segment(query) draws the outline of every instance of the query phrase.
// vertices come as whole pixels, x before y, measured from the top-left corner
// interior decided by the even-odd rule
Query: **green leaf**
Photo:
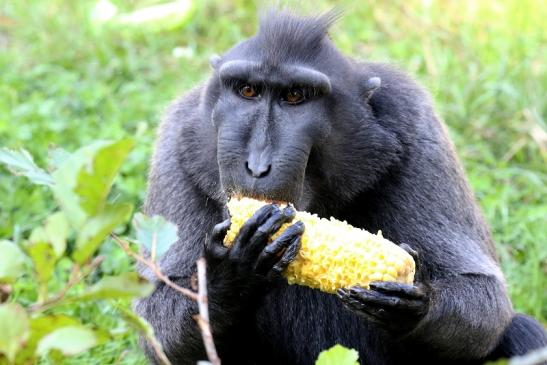
[[[358,352],[353,349],[349,349],[338,344],[329,349],[321,352],[319,355],[315,365],[358,365]]]
[[[131,299],[135,297],[143,297],[148,295],[153,291],[154,287],[153,285],[133,272],[129,272],[116,276],[104,277],[98,282],[77,298],[78,300],[115,299],[124,298]]]
[[[42,357],[52,350],[57,350],[66,356],[70,356],[78,354],[98,345],[98,340],[93,331],[83,326],[67,326],[55,330],[40,340],[37,347],[36,354]]]
[[[29,322],[27,314],[24,309],[19,304],[13,303],[6,303],[4,304],[0,304],[0,354],[4,354],[7,358],[9,362],[13,362],[18,351],[24,346],[29,334]]]
[[[40,185],[52,186],[54,182],[51,176],[45,171],[36,165],[32,157],[29,152],[23,149],[15,150],[11,150],[3,147],[0,151],[0,163],[3,163],[7,167],[9,171],[15,175],[27,177],[32,183]]]
[[[80,324],[76,319],[63,315],[50,315],[46,316],[33,318],[30,321],[30,334],[23,349],[17,354],[16,363],[32,363],[30,359],[34,358],[38,343],[41,339],[58,328],[70,326],[79,326]]]
[[[116,227],[128,221],[132,211],[132,205],[124,203],[106,205],[103,211],[92,217],[86,221],[79,231],[76,243],[76,247],[72,257],[79,263],[84,263],[94,253],[101,243],[112,231]]]
[[[116,142],[108,141],[99,141],[78,150],[65,160],[53,174],[55,183],[53,190],[55,196],[73,227],[78,230],[83,226],[87,218],[94,216],[103,210],[107,204],[106,200],[114,179],[122,163],[134,145],[133,140],[125,139]]]
[[[66,248],[66,241],[69,228],[65,215],[60,211],[49,216],[46,220],[45,224],[34,229],[25,245],[25,250],[32,261],[37,278],[40,285],[39,298],[44,299],[47,294],[48,282],[52,277],[54,273],[56,263],[60,257],[62,257]]]
[[[22,251],[16,245],[9,241],[5,240],[0,240],[0,283],[13,283],[17,279],[24,273],[25,269],[24,265],[25,261],[25,257]]]
[[[50,245],[56,259],[61,257],[64,253],[66,248],[66,242],[69,231],[68,222],[63,212],[57,212],[47,217],[43,227],[38,227],[32,230],[29,240],[30,244],[32,245],[40,243]]]
[[[29,239],[26,243],[25,248],[26,252],[32,260],[35,271],[39,282],[45,285],[52,276],[54,272],[55,264],[57,260],[57,256],[52,244],[49,241],[46,230],[42,227],[38,227],[33,230]]]
[[[153,261],[160,259],[168,250],[173,243],[177,241],[178,237],[177,233],[178,229],[177,226],[158,215],[150,217],[140,213],[136,213],[133,220],[133,225],[136,231],[137,239],[140,245],[147,249]]]
[[[69,233],[69,228],[67,220],[63,212],[57,212],[47,217],[44,227],[48,242],[50,243],[54,251],[57,258],[61,257],[64,253],[66,249],[66,243],[67,237]]]

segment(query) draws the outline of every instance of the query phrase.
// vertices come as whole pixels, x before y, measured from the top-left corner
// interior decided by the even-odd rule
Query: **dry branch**
[[[112,238],[124,251],[127,254],[150,269],[156,277],[170,287],[189,298],[196,301],[198,304],[199,315],[192,316],[197,323],[200,330],[207,356],[212,365],[221,365],[221,361],[217,353],[212,334],[209,318],[206,271],[206,263],[204,258],[198,259],[197,263],[198,285],[198,292],[197,294],[191,290],[180,286],[173,282],[166,276],[161,271],[155,261],[146,258],[132,251],[128,243],[114,234],[111,234]],[[148,339],[155,352],[159,359],[167,365],[170,365],[169,361],[158,342]]]

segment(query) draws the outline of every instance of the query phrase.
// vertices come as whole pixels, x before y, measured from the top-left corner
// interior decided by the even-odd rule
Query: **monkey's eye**
[[[243,85],[239,87],[238,91],[240,95],[244,98],[248,99],[252,99],[257,97],[260,95],[258,89],[252,85],[248,84],[243,84]]]
[[[282,100],[292,105],[294,105],[298,104],[302,102],[306,99],[305,97],[304,90],[300,88],[294,87],[289,89],[282,95]]]

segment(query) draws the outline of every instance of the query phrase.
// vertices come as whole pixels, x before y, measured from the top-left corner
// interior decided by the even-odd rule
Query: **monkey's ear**
[[[211,56],[209,62],[211,67],[216,70],[220,64],[222,60],[222,59],[219,55],[215,54]]]
[[[381,87],[381,78],[379,77],[370,77],[369,79],[362,83],[362,93],[366,101],[368,101],[376,90]]]

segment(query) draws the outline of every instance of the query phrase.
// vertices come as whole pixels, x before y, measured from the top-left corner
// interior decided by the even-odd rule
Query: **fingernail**
[[[295,211],[291,206],[286,206],[283,211],[284,215],[290,217],[294,216],[296,212]]]
[[[360,291],[359,288],[355,287],[353,287],[349,289],[350,293],[355,294],[359,292]]]

